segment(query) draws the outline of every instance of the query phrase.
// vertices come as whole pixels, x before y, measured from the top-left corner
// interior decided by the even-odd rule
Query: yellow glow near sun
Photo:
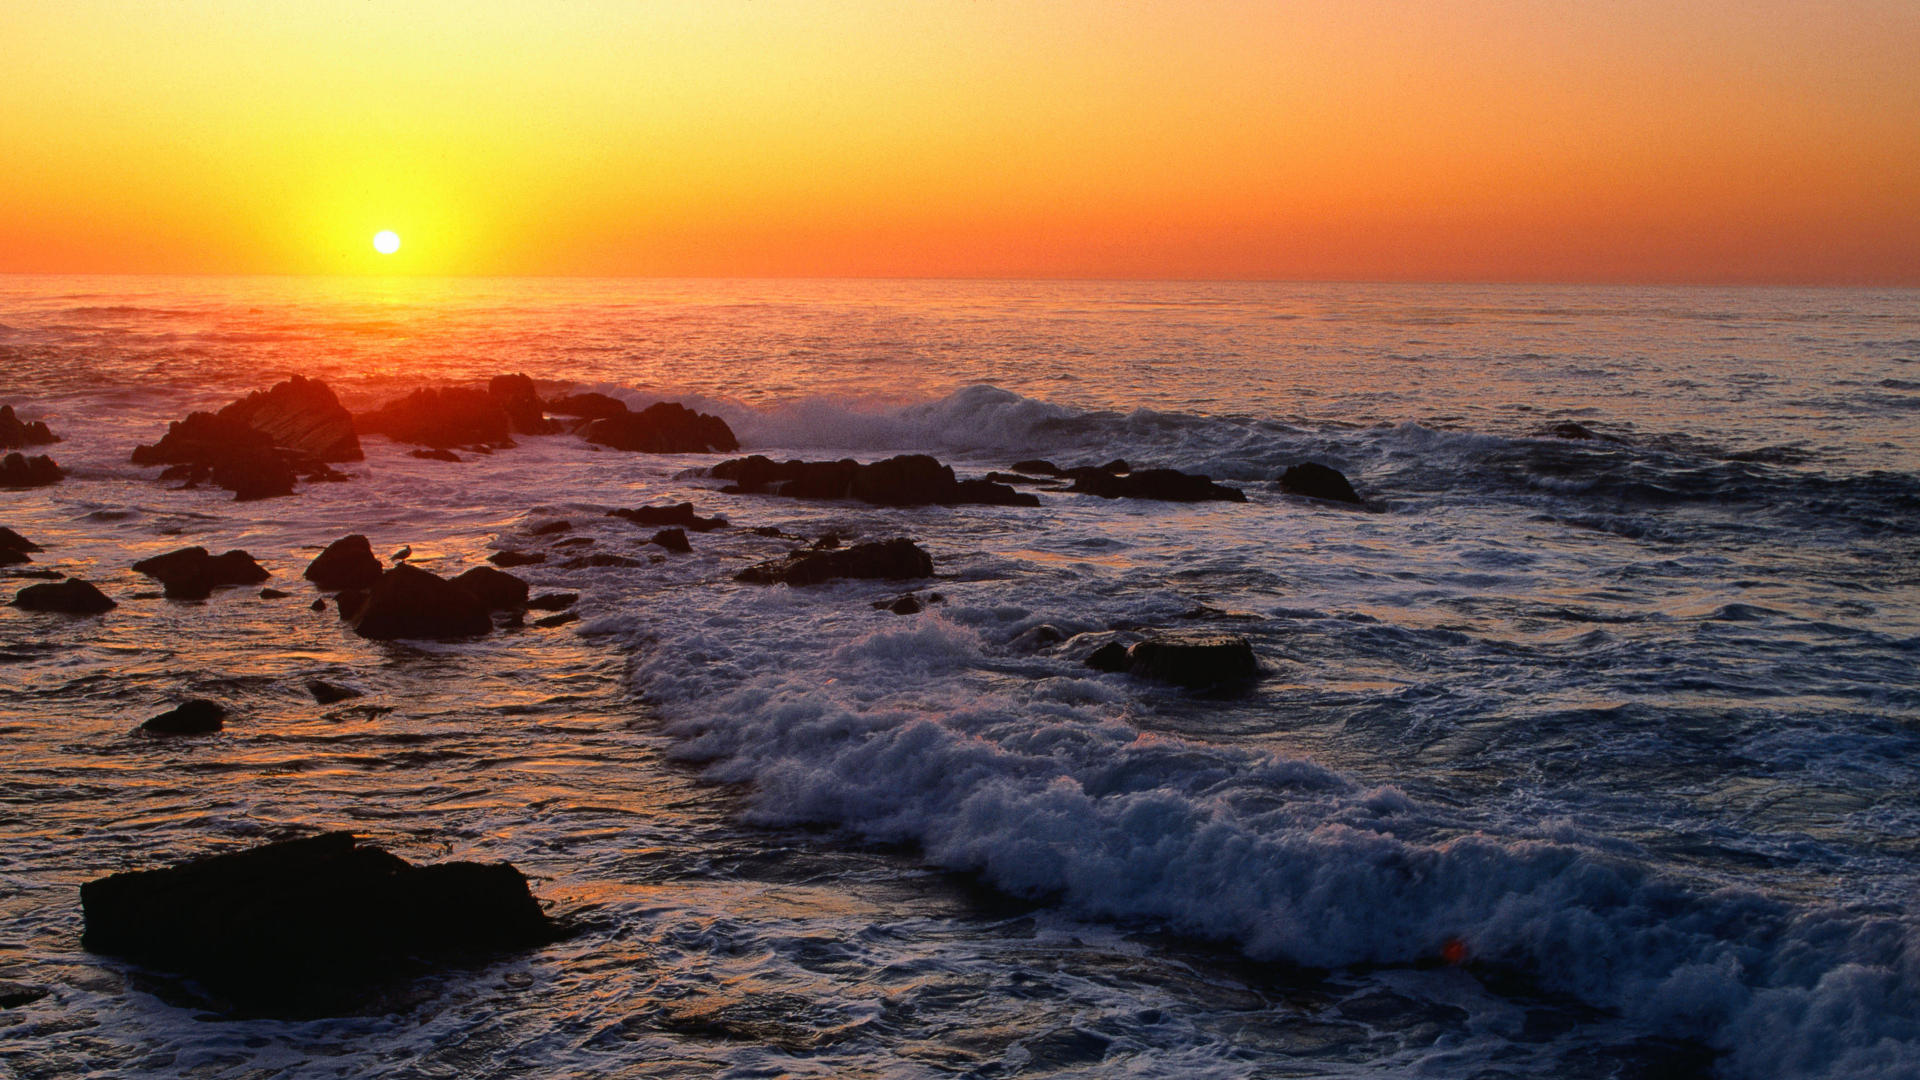
[[[398,251],[401,245],[400,236],[391,230],[382,230],[373,237],[373,247],[382,254],[392,254]]]

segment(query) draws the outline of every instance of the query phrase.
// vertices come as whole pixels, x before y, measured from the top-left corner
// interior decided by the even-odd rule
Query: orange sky
[[[1191,277],[1300,279],[1851,282],[1920,284],[1920,3],[1904,0],[1775,3],[1524,0],[1263,2],[1143,0],[587,0],[493,3],[482,0],[66,0],[0,6],[0,272],[86,272]],[[370,238],[384,227],[404,237],[398,255],[377,255]]]

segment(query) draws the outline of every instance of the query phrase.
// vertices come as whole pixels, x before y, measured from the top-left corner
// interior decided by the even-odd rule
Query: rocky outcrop
[[[518,577],[487,566],[471,568],[450,580],[450,584],[468,591],[491,611],[506,611],[524,609],[528,604],[529,588],[527,582]]]
[[[355,418],[355,424],[360,434],[383,434],[396,441],[417,444],[444,450],[455,447],[481,445],[512,446],[510,416],[501,401],[486,391],[476,388],[445,387],[420,389]]]
[[[683,554],[692,552],[691,546],[685,531],[680,528],[671,528],[658,531],[650,538],[649,543],[663,548],[670,552]]]
[[[800,551],[746,568],[735,575],[736,580],[757,584],[811,585],[837,579],[904,579],[929,577],[932,573],[932,560],[928,553],[908,539],[898,538],[882,542],[860,544],[841,549]]]
[[[484,635],[494,629],[487,604],[470,591],[424,570],[403,564],[389,569],[368,589],[366,599],[353,610],[349,621],[356,635],[377,640],[415,639],[442,640]],[[342,611],[348,610],[343,596]]]
[[[1289,494],[1357,505],[1363,503],[1345,476],[1330,467],[1312,461],[1287,467],[1278,481],[1279,490]]]
[[[638,412],[625,412],[592,420],[582,433],[588,442],[620,450],[660,453],[732,452],[740,447],[729,426],[721,418],[696,412],[677,403],[660,402]]]
[[[323,1012],[346,1006],[373,984],[408,970],[413,958],[532,947],[558,938],[558,926],[543,913],[520,872],[507,863],[454,862],[417,866],[341,831],[203,858],[160,869],[118,873],[81,885],[85,949],[192,977],[246,1009]]]
[[[686,530],[703,533],[728,526],[728,522],[720,517],[702,518],[696,514],[692,503],[687,502],[660,507],[641,507],[608,511],[608,516],[617,517],[644,526],[675,526]]]
[[[363,457],[350,416],[323,382],[296,376],[263,392],[255,392],[213,413],[195,412],[172,424],[158,443],[136,447],[131,456],[132,464],[170,466],[160,478],[184,480],[188,488],[207,482],[234,492],[238,501],[293,494],[296,478],[304,474],[310,481],[344,478],[326,463],[359,460]]]
[[[544,564],[549,557],[544,553],[528,553],[509,550],[497,552],[488,557],[488,561],[499,567],[506,568],[520,566]]]
[[[66,472],[50,457],[44,455],[29,457],[15,451],[0,459],[0,488],[17,489],[45,486],[57,483],[66,477]]]
[[[332,543],[308,565],[303,576],[324,590],[331,591],[369,587],[381,577],[383,566],[373,553],[365,535],[351,534]]]
[[[255,584],[269,579],[272,575],[263,568],[245,551],[233,550],[214,557],[203,547],[193,546],[135,562],[133,569],[163,583],[165,597],[176,599],[206,599],[215,588]]]
[[[9,528],[0,526],[0,566],[11,565],[31,562],[30,554],[42,551],[42,547]]]
[[[1161,634],[1128,647],[1116,642],[1106,643],[1086,658],[1085,665],[1095,670],[1112,673],[1125,672],[1138,677],[1171,683],[1195,690],[1243,684],[1259,677],[1259,665],[1246,638],[1221,633],[1184,631]]]
[[[117,608],[118,604],[89,582],[74,577],[62,581],[29,586],[21,590],[14,599],[13,606],[32,611],[86,615],[102,613]]]
[[[546,403],[547,410],[557,415],[595,420],[623,416],[631,411],[625,402],[605,394],[594,392],[585,392],[554,398]]]
[[[903,455],[866,465],[847,459],[831,462],[773,461],[759,454],[718,464],[710,471],[714,477],[734,481],[722,491],[738,494],[764,494],[816,500],[852,499],[879,506],[972,505],[1039,506],[1038,497],[1006,485],[977,480],[957,481],[951,468],[926,455]]]
[[[507,414],[511,430],[516,434],[535,435],[552,434],[559,430],[559,424],[547,418],[533,379],[523,374],[496,376],[490,379],[487,390]]]
[[[560,611],[570,607],[578,600],[578,594],[570,592],[542,594],[527,601],[526,607],[536,610]]]
[[[174,709],[151,718],[141,725],[140,730],[153,734],[201,734],[220,731],[223,727],[226,710],[217,703],[200,699],[196,699],[184,703]]]
[[[0,448],[11,448],[15,449],[50,444],[60,441],[43,421],[24,422],[18,419],[11,405],[0,406]]]
[[[1075,480],[1069,490],[1111,499],[1125,498],[1183,502],[1218,501],[1245,502],[1247,496],[1239,489],[1212,482],[1209,476],[1184,473],[1170,469],[1149,469],[1117,474],[1103,468],[1071,470],[1068,474]]]

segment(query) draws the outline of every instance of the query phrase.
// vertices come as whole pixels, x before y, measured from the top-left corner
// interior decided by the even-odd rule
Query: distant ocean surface
[[[53,426],[65,483],[0,494],[0,520],[48,549],[0,578],[9,598],[34,568],[89,578],[122,603],[97,619],[0,612],[0,976],[52,991],[0,1015],[0,1059],[18,1077],[748,1077],[1920,1077],[1920,294],[1911,291],[1136,283],[0,278],[0,402]],[[337,827],[416,859],[509,859],[584,932],[557,946],[429,976],[362,1015],[311,1021],[221,1019],[191,986],[80,950],[79,883],[105,874]],[[929,452],[971,477],[1025,458],[1178,467],[1245,489],[1248,503],[1166,504],[1044,492],[1041,506],[897,509],[724,494],[703,471],[721,456],[622,454],[556,434],[453,465],[371,435],[350,480],[256,503],[159,484],[127,455],[181,417],[299,373],[325,380],[357,412],[421,386],[513,373],[721,414],[750,453],[815,459]],[[518,568],[538,591],[579,591],[581,621],[452,644],[369,643],[314,611],[301,572],[318,547],[352,531],[440,573],[545,543],[529,527],[556,518],[639,567]],[[907,617],[874,608],[898,583],[750,587],[731,574],[792,545],[739,527],[695,536],[693,554],[651,561],[644,531],[606,511],[687,500],[738,525],[865,540],[910,535],[933,553],[944,603]],[[1246,635],[1265,674],[1245,696],[1210,697],[1084,667],[1096,643],[1173,626]],[[188,544],[249,550],[292,598],[234,588],[198,604],[147,598],[132,561]],[[139,722],[190,695],[223,700],[235,717],[217,737],[137,738]],[[1280,494],[1279,473],[1309,459],[1344,471],[1372,506],[1345,510]],[[316,706],[308,677],[360,687],[365,698]],[[1607,438],[1558,438],[1564,420]]]

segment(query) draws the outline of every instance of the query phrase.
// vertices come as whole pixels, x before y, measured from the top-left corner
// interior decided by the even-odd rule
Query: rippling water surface
[[[0,278],[0,400],[61,432],[62,485],[0,494],[0,520],[48,548],[31,566],[90,578],[122,603],[103,618],[0,612],[0,975],[52,993],[0,1014],[0,1058],[19,1076],[1592,1076],[1920,1076],[1920,296],[1913,292],[1069,283],[382,281]],[[516,372],[723,414],[749,451],[813,458],[931,451],[969,476],[1030,457],[1196,469],[1247,490],[1247,504],[1166,505],[1044,493],[1041,508],[888,509],[723,495],[701,471],[717,458],[601,452],[565,435],[449,465],[372,436],[351,480],[256,504],[157,484],[126,455],[179,417],[298,372],[323,378],[356,410],[422,384]],[[350,828],[412,858],[511,859],[582,933],[559,946],[398,986],[359,1015],[323,1020],[228,1020],[191,985],[79,951],[78,884],[96,876],[321,828]],[[499,549],[552,550],[530,527],[559,517],[638,568],[522,568],[537,591],[579,591],[581,621],[454,644],[367,643],[310,608],[300,573],[318,547],[349,531],[453,573]],[[733,583],[732,571],[790,546],[741,528],[694,536],[694,554],[664,558],[607,509],[687,499],[738,524],[861,538],[913,535],[934,554],[945,603],[905,618],[872,607],[900,590],[881,582],[767,590]],[[1171,625],[1247,635],[1266,673],[1245,697],[1198,697],[1081,666],[1102,641]],[[151,598],[132,561],[187,544],[252,551],[291,598],[228,589],[202,604]],[[1278,494],[1278,473],[1311,458],[1353,477],[1372,510],[1336,510]],[[132,729],[186,695],[221,699],[236,715],[219,736],[152,741]],[[367,696],[322,708],[302,688],[314,676],[359,687]],[[1619,441],[1544,435],[1568,419]]]

